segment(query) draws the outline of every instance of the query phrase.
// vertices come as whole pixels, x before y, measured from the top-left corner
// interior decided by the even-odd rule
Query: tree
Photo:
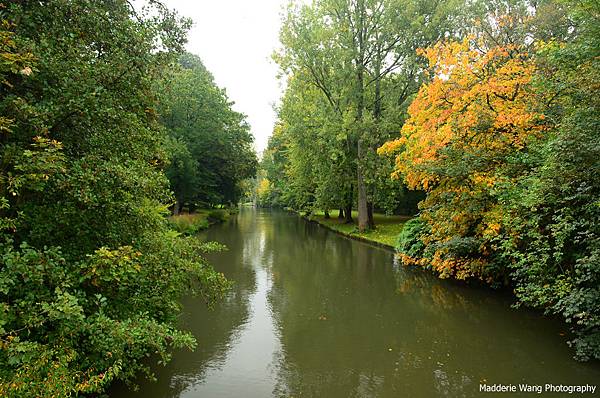
[[[167,173],[177,201],[173,209],[176,214],[185,203],[192,209],[197,205],[212,205],[237,203],[242,194],[241,181],[254,176],[257,165],[256,155],[252,147],[253,139],[244,115],[234,111],[225,91],[217,87],[212,76],[198,57],[191,54],[184,54],[179,61],[180,67],[174,66],[175,71],[169,80],[164,82],[158,91],[162,93],[158,109],[162,123],[166,126],[173,143],[172,161]]]
[[[171,197],[164,171],[167,162],[166,135],[156,116],[154,82],[163,78],[182,49],[187,24],[157,2],[151,2],[147,11],[135,12],[127,2],[90,2],[86,0],[61,0],[49,2],[12,2],[0,5],[1,32],[0,75],[0,381],[0,395],[10,397],[47,397],[102,393],[114,379],[130,380],[140,371],[149,371],[142,359],[156,353],[165,362],[172,347],[194,347],[194,338],[176,327],[182,294],[200,294],[210,302],[222,295],[227,283],[200,255],[211,247],[179,237],[169,229],[164,213]]]
[[[600,358],[600,314],[598,310],[600,298],[600,185],[597,177],[600,173],[600,140],[597,132],[600,125],[599,60],[600,53],[599,8],[597,2],[585,1],[569,6],[568,15],[573,22],[571,37],[565,41],[550,41],[540,46],[538,52],[538,75],[536,81],[536,89],[547,105],[545,116],[551,126],[546,140],[541,140],[527,156],[514,158],[514,167],[525,168],[529,171],[520,175],[513,185],[507,187],[498,195],[505,206],[503,221],[507,231],[497,241],[504,259],[512,268],[516,294],[520,304],[542,309],[548,313],[562,316],[574,331],[574,338],[571,342],[579,359]]]
[[[421,187],[427,191],[427,199],[421,203],[421,216],[407,225],[400,236],[398,248],[405,263],[433,267],[442,277],[479,278],[497,284],[513,284],[518,304],[543,309],[548,313],[562,315],[576,336],[571,342],[579,359],[599,358],[600,342],[598,303],[600,298],[599,225],[598,147],[598,41],[598,4],[586,1],[578,3],[500,1],[481,4],[486,17],[472,27],[473,39],[461,42],[442,42],[422,52],[430,59],[433,81],[422,87],[409,109],[410,116],[402,130],[402,137],[383,146],[379,152],[396,154],[396,177],[405,179],[410,187]]]
[[[282,126],[276,123],[272,134],[269,139],[268,144],[262,155],[257,180],[258,188],[263,187],[256,193],[260,194],[260,190],[265,193],[259,202],[260,206],[271,207],[287,207],[289,194],[287,192],[289,185],[285,169],[288,161],[287,156],[287,145],[283,137]],[[262,183],[263,179],[269,183]]]
[[[489,257],[492,252],[491,240],[500,233],[502,210],[493,190],[511,178],[503,170],[508,157],[524,149],[530,140],[544,133],[543,115],[535,112],[536,98],[531,88],[531,81],[535,68],[533,62],[515,46],[493,47],[483,53],[467,40],[461,42],[440,43],[423,52],[430,61],[433,80],[422,87],[409,109],[410,116],[402,130],[402,137],[383,146],[381,152],[401,151],[396,160],[396,176],[402,175],[410,188],[423,188],[428,194],[421,207],[421,216],[430,226],[431,231],[424,241],[431,249],[431,255],[426,261],[443,277],[453,276],[461,279],[477,277],[491,281],[502,277],[502,271],[489,269]]]
[[[374,226],[372,215],[375,198],[379,197],[377,189],[385,186],[377,176],[385,162],[375,156],[375,149],[390,137],[395,128],[399,130],[402,120],[401,114],[407,100],[418,87],[420,83],[421,60],[414,56],[415,49],[452,32],[454,24],[451,11],[454,3],[435,3],[418,1],[359,0],[355,1],[329,0],[316,3],[312,6],[291,7],[282,27],[281,38],[284,49],[276,58],[284,71],[289,75],[299,75],[318,90],[331,111],[331,120],[336,122],[335,134],[345,136],[345,155],[354,170],[359,218],[358,222],[360,231]],[[379,176],[386,176],[384,171]]]

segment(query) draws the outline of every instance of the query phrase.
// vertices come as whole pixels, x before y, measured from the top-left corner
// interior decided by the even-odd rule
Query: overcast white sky
[[[255,140],[255,146],[259,154],[265,148],[275,120],[273,104],[277,102],[282,93],[276,76],[279,67],[269,58],[279,42],[280,12],[287,0],[165,0],[167,6],[178,11],[180,15],[188,17],[194,21],[194,25],[189,33],[188,51],[200,56],[206,66],[213,74],[218,85],[225,88],[230,99],[235,102],[234,109],[247,115]]]

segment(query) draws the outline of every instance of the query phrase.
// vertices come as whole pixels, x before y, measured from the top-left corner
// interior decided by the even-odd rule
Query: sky
[[[271,59],[272,52],[279,46],[280,13],[287,0],[194,0],[166,0],[165,3],[169,8],[177,10],[179,14],[192,19],[194,24],[189,33],[188,38],[187,50],[201,57],[204,64],[214,76],[217,85],[226,89],[229,99],[235,103],[234,109],[246,115],[255,139],[255,148],[259,154],[266,146],[274,125],[276,116],[273,105],[277,103],[281,95],[281,87],[277,77],[278,67]]]

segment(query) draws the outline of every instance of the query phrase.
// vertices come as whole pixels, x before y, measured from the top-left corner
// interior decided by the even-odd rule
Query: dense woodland
[[[563,317],[573,332],[571,344],[578,359],[600,358],[600,101],[600,3],[593,0],[566,1],[556,0],[450,0],[320,0],[309,5],[291,4],[284,16],[280,50],[274,55],[287,88],[278,111],[278,121],[262,160],[257,189],[259,204],[307,211],[339,209],[339,215],[352,222],[352,208],[358,209],[358,230],[376,229],[372,211],[403,212],[418,200],[418,216],[407,223],[398,240],[398,252],[404,263],[431,269],[441,277],[512,287],[520,304]]]
[[[199,294],[210,304],[224,293],[229,283],[204,260],[202,254],[220,246],[182,237],[170,229],[166,216],[172,211],[237,203],[243,179],[254,175],[257,162],[245,117],[231,109],[231,103],[196,56],[183,52],[189,22],[154,1],[134,7],[127,1],[54,0],[50,1],[0,1],[0,397],[60,397],[100,393],[114,380],[129,380],[147,369],[149,355],[165,363],[174,347],[194,347],[194,336],[176,328],[182,295]]]

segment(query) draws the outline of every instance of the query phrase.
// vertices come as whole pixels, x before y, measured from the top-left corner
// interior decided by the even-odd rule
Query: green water
[[[344,238],[288,213],[243,209],[235,218],[208,231],[205,238],[227,244],[229,251],[210,256],[211,263],[236,284],[226,299],[211,312],[198,300],[186,300],[183,323],[198,339],[198,348],[193,352],[176,352],[170,365],[156,368],[157,382],[140,381],[140,389],[136,394],[122,386],[115,387],[110,393],[111,397],[381,397],[442,397],[517,396],[521,394],[487,394],[478,392],[480,382],[514,384],[600,384],[600,368],[597,364],[582,364],[572,360],[561,323],[528,311],[511,309],[511,297],[487,289],[469,288],[435,278],[426,273],[408,270],[396,264],[392,252]]]

